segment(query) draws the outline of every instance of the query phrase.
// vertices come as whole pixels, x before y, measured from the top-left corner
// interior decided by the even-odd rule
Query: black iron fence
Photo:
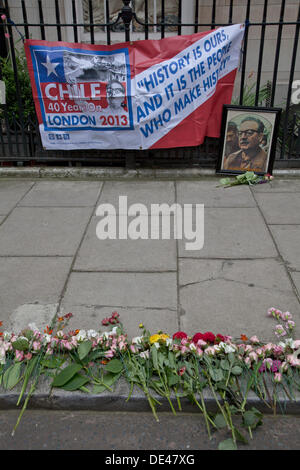
[[[183,9],[188,4],[183,0],[176,0],[176,14],[171,18],[165,13],[167,1],[163,0],[159,2],[159,15],[154,18],[149,14],[150,0],[143,0],[143,14],[139,17],[135,12],[135,0],[122,0],[120,11],[112,19],[109,0],[66,0],[70,9],[68,13],[69,22],[61,19],[67,15],[61,10],[62,0],[35,0],[39,19],[31,20],[28,6],[32,7],[32,0],[0,0],[0,61],[0,78],[6,82],[6,104],[0,105],[0,161],[2,165],[9,163],[17,164],[32,164],[44,162],[79,164],[124,165],[129,167],[140,166],[186,165],[211,167],[215,165],[219,147],[219,139],[206,138],[202,146],[164,150],[127,151],[122,150],[108,151],[93,150],[77,151],[47,151],[42,148],[24,56],[22,56],[22,41],[26,38],[47,40],[51,31],[51,40],[63,41],[66,31],[72,31],[74,42],[82,42],[81,31],[85,30],[85,40],[93,44],[98,43],[97,31],[101,30],[107,44],[111,44],[117,31],[122,31],[124,41],[131,41],[135,31],[142,32],[143,39],[148,39],[154,30],[157,37],[164,38],[168,33],[182,35],[184,28],[189,27],[191,32],[211,29],[239,22],[245,24],[245,32],[239,76],[238,90],[235,99],[235,104],[274,107],[277,89],[280,60],[286,51],[281,49],[285,30],[289,30],[289,37],[285,42],[290,50],[289,63],[285,71],[285,93],[282,98],[283,108],[276,153],[275,167],[300,166],[300,103],[293,96],[300,97],[293,87],[295,83],[300,85],[300,67],[297,61],[298,55],[300,21],[300,2],[282,0],[275,2],[278,8],[278,18],[270,17],[270,11],[273,7],[272,0],[265,0],[261,2],[251,1],[227,0],[221,23],[218,14],[220,8],[218,0],[205,1],[206,5],[209,10],[209,22],[206,16],[202,22],[201,0],[193,0],[192,22],[183,22]],[[255,69],[255,83],[248,85],[247,64],[249,53],[249,35],[255,30],[259,44]],[[270,31],[273,36],[272,65],[267,83],[263,83],[266,38]],[[104,21],[99,23],[94,17],[95,7],[102,4],[104,11]],[[261,19],[253,18],[252,12],[261,3]],[[45,12],[49,10],[50,3],[53,10],[55,21],[47,19]],[[295,10],[292,20],[286,19],[286,12],[292,5]],[[78,8],[84,1],[85,15],[83,18]],[[236,9],[242,10],[240,5],[246,5],[237,18]],[[227,17],[223,17],[226,9]]]

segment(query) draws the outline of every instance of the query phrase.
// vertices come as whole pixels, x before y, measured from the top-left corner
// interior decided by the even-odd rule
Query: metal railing
[[[10,108],[10,103],[0,106],[0,162],[45,162],[58,164],[58,162],[79,164],[126,165],[130,167],[137,165],[154,166],[189,165],[214,166],[218,155],[219,139],[207,138],[201,146],[178,149],[133,151],[126,150],[106,151],[95,150],[75,151],[47,151],[42,148],[35,113],[29,113],[24,98],[24,83],[24,74],[15,43],[16,39],[35,38],[38,30],[38,38],[45,40],[49,31],[56,33],[56,40],[61,41],[66,30],[73,32],[74,42],[80,42],[80,32],[84,27],[89,33],[89,43],[96,44],[96,29],[101,27],[105,33],[107,44],[111,44],[116,25],[122,25],[125,41],[130,41],[133,34],[132,22],[141,26],[144,39],[148,39],[151,31],[156,31],[158,37],[164,38],[169,27],[173,29],[173,34],[181,35],[184,27],[191,27],[195,33],[201,28],[212,29],[234,23],[234,0],[230,0],[227,8],[229,16],[221,23],[217,21],[218,6],[216,0],[211,0],[211,15],[210,22],[201,22],[200,2],[196,0],[193,15],[194,23],[183,23],[182,18],[183,0],[178,0],[177,22],[167,22],[165,15],[166,0],[161,0],[160,21],[149,23],[149,0],[144,0],[144,21],[138,18],[134,10],[134,1],[123,0],[123,6],[115,20],[111,20],[109,0],[104,0],[106,23],[95,23],[93,0],[87,0],[88,8],[88,22],[81,19],[77,0],[70,0],[69,22],[61,22],[62,14],[59,0],[54,0],[55,22],[45,20],[44,7],[50,4],[44,0],[37,0],[38,21],[30,22],[26,0],[20,0],[20,9],[23,19],[16,21],[10,17],[10,0],[0,0],[0,16],[5,15],[5,20],[0,19],[0,37],[6,40],[17,105],[13,113]],[[247,0],[244,17],[238,20],[245,23],[245,32],[242,59],[239,72],[240,78],[238,104],[243,105],[247,79],[247,66],[249,34],[252,28],[260,27],[259,47],[255,90],[253,94],[253,104],[274,107],[282,42],[283,28],[294,27],[294,36],[290,39],[291,59],[288,75],[287,93],[281,122],[277,148],[275,166],[300,166],[300,104],[292,104],[292,87],[295,75],[299,39],[300,19],[300,4],[297,10],[297,15],[293,21],[285,21],[286,0],[281,1],[278,21],[267,21],[270,5],[268,0],[264,1],[261,21],[251,21],[251,0]],[[264,103],[259,102],[262,79],[265,38],[269,27],[277,27],[277,34],[272,73],[272,79],[269,83],[269,92]],[[0,80],[3,75],[3,61],[0,73]]]

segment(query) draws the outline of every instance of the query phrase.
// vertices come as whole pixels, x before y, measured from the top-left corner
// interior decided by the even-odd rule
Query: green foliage
[[[17,68],[17,74],[20,92],[20,97],[22,101],[23,105],[24,118],[25,122],[31,120],[36,121],[36,116],[30,81],[27,65],[27,62],[24,50],[15,49],[15,53]],[[17,97],[17,90],[16,81],[10,53],[6,58],[0,58],[0,64],[2,79],[5,83],[6,89],[6,107],[9,124],[13,126],[14,118],[18,121],[20,120],[20,110]]]

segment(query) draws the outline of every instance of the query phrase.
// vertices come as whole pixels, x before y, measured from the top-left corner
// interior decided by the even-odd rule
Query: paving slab
[[[193,250],[187,251],[185,248],[185,240],[178,240],[179,253],[179,257],[214,258],[254,258],[277,257],[277,252],[271,237],[265,224],[262,216],[257,208],[204,208],[204,247],[200,250]]]
[[[274,331],[275,323],[267,315],[268,308],[275,307],[283,311],[290,311],[294,316],[297,326],[297,320],[300,320],[300,305],[293,291],[287,275],[282,265],[274,260],[259,260],[259,262],[251,260],[231,260],[227,262],[222,262],[218,260],[187,260],[180,260],[179,271],[181,317],[182,329],[190,334],[197,332],[212,331],[216,333],[226,334],[238,337],[243,333],[249,336],[256,334],[261,340],[270,341],[275,341]],[[300,338],[300,325],[298,321],[296,333]]]
[[[37,208],[17,207],[10,215],[5,222],[0,227],[0,255],[8,255],[17,256],[22,255],[33,256],[54,256],[58,255],[71,256],[75,254],[90,216],[90,209],[80,208]]]
[[[281,255],[285,261],[290,270],[300,270],[300,225],[270,225],[270,228]]]
[[[100,324],[105,317],[110,317],[113,311],[117,311],[120,316],[120,320],[124,326],[124,332],[131,338],[141,335],[140,322],[153,334],[160,330],[164,331],[170,334],[178,331],[179,327],[177,313],[177,309],[161,308],[152,308],[134,307],[124,308],[119,306],[114,308],[113,306],[109,307],[103,307],[95,305],[84,306],[75,304],[71,300],[66,303],[64,301],[60,309],[60,314],[63,315],[70,312],[74,315],[69,323],[70,329],[94,329],[104,331],[109,329]]]
[[[275,177],[275,179],[270,183],[255,185],[250,188],[255,193],[265,193],[288,192],[300,192],[300,179],[292,179]]]
[[[175,187],[174,182],[168,181],[130,181],[126,182],[122,181],[111,181],[113,182],[106,181],[99,200],[99,204],[104,204],[108,203],[113,205],[116,209],[116,213],[126,213],[128,212],[121,207],[119,211],[119,196],[127,196],[128,207],[133,204],[139,203],[144,204],[147,208],[149,214],[151,204],[161,204],[163,203],[171,205],[175,202]]]
[[[208,207],[255,207],[256,205],[255,201],[249,188],[244,186],[238,186],[229,188],[217,187],[220,184],[218,180],[206,181],[180,181],[176,182],[176,202],[183,204],[204,204],[205,208]]]
[[[41,182],[37,182],[30,192],[23,198],[19,205],[22,206],[53,206],[57,207],[66,206],[81,207],[90,206],[94,206],[99,196],[103,182],[63,181],[43,181]]]
[[[5,215],[9,213],[16,205],[20,200],[30,189],[35,183],[31,181],[20,181],[0,180],[0,215]]]
[[[115,273],[73,272],[70,277],[64,297],[63,301],[63,305],[72,304],[83,306],[95,305],[105,307],[112,307],[114,311],[117,307],[131,308],[129,307],[161,308],[177,309],[177,296],[176,273]]]
[[[10,257],[0,257],[0,289],[1,319],[6,330],[10,326],[18,331],[26,325],[21,321],[24,316],[28,322],[28,315],[27,318],[24,309],[20,315],[21,309],[17,315],[13,312],[27,304],[31,304],[33,312],[35,309],[42,310],[44,305],[53,304],[58,302],[63,289],[64,284],[71,266],[72,258],[40,258],[22,257],[18,258]],[[34,321],[32,317],[31,321]]]
[[[293,193],[256,193],[256,199],[258,204],[261,209],[268,224],[300,224],[300,192],[295,192]]]
[[[177,251],[175,239],[165,240],[140,239],[136,240],[128,239],[123,240],[113,239],[100,240],[96,234],[96,227],[100,220],[100,217],[93,217],[86,233],[75,262],[74,270],[102,271],[177,271]],[[148,228],[150,223],[149,217],[143,217]],[[129,223],[133,218],[128,218]],[[124,214],[123,218],[127,218]]]

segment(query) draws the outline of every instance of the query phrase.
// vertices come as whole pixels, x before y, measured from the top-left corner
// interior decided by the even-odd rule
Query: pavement
[[[55,313],[74,313],[69,328],[101,329],[101,319],[118,310],[129,338],[141,334],[138,325],[142,322],[153,334],[160,330],[170,334],[182,329],[191,335],[199,331],[210,331],[239,337],[242,333],[248,336],[256,334],[261,340],[274,341],[274,323],[266,314],[269,306],[292,312],[296,324],[295,337],[300,337],[300,176],[297,171],[278,170],[272,183],[249,187],[245,185],[228,188],[218,187],[220,177],[209,171],[187,170],[131,172],[115,169],[100,170],[84,169],[20,169],[2,168],[0,174],[0,293],[2,329],[18,332],[30,322],[34,322],[41,328],[49,325]],[[204,245],[201,250],[187,251],[184,239],[154,240],[98,240],[95,229],[100,219],[96,212],[99,204],[112,203],[118,212],[119,195],[128,196],[128,205],[142,202],[150,210],[150,204],[204,204]],[[120,384],[114,394],[93,396],[77,392],[54,391],[49,398],[48,382],[42,382],[36,392],[31,406],[48,409],[100,409],[106,411],[142,411],[149,407],[138,391],[131,400],[125,403],[128,393],[127,384]],[[17,399],[17,391],[5,392],[0,392],[0,409],[14,408]],[[288,410],[293,413],[300,413],[299,400]],[[145,219],[150,223],[149,215],[144,214]],[[120,217],[126,218],[127,214],[121,212]]]

